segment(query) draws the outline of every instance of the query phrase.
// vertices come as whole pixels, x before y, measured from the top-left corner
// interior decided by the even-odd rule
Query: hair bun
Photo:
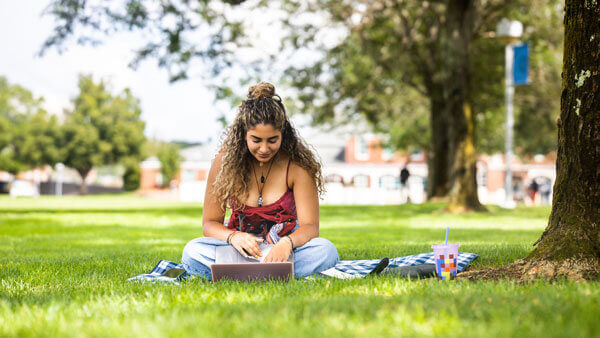
[[[262,82],[258,84],[253,86],[249,88],[248,98],[252,99],[269,98],[273,98],[275,95],[275,87],[271,84],[266,82]]]

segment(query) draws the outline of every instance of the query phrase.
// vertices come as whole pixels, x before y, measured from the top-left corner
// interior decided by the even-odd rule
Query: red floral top
[[[262,237],[266,237],[269,231],[274,224],[283,223],[283,228],[277,233],[280,237],[288,234],[293,230],[296,225],[297,218],[296,207],[292,189],[288,189],[278,200],[271,204],[258,207],[247,206],[242,209],[236,210],[234,202],[232,205],[234,210],[227,225],[229,229],[251,233]],[[286,173],[286,185],[289,170],[290,162],[288,162]]]

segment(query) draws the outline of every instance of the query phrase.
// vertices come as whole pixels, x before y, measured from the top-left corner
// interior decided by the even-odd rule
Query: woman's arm
[[[214,193],[214,189],[213,184],[220,170],[222,162],[223,153],[219,153],[213,161],[210,168],[207,181],[204,200],[202,221],[203,229],[203,235],[207,237],[213,237],[225,241],[232,231],[226,228],[223,223],[224,223],[225,210],[222,210],[220,203],[218,202]]]
[[[319,204],[318,193],[315,181],[305,169],[292,163],[290,166],[290,174],[296,207],[299,227],[296,231],[289,235],[293,242],[295,248],[303,245],[310,240],[319,236]]]
[[[294,248],[300,247],[310,240],[319,236],[319,206],[318,193],[315,181],[304,168],[291,164],[289,173],[291,178],[299,225],[298,229],[288,236],[291,240],[283,238],[273,247],[265,259],[264,262],[283,262],[287,260],[292,249],[292,243]]]

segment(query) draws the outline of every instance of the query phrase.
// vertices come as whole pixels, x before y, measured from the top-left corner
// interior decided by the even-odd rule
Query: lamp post
[[[513,137],[514,117],[513,108],[514,86],[513,70],[514,60],[513,47],[519,40],[523,31],[523,26],[521,22],[517,21],[510,21],[503,18],[497,26],[497,36],[506,41],[505,52],[505,93],[506,115],[506,119],[505,158],[505,196],[504,207],[513,209],[516,205],[513,196],[511,163],[513,156]]]
[[[63,163],[58,163],[56,164],[57,176],[55,188],[55,195],[58,196],[62,196],[63,180],[63,173],[64,167],[65,167]]]

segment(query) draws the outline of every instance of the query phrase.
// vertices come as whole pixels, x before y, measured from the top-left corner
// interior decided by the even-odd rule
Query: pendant
[[[261,183],[263,183],[264,185],[265,180],[264,176],[261,175],[261,180],[260,178]]]
[[[262,206],[263,202],[262,196],[260,196],[258,200],[258,205],[259,207]]]

